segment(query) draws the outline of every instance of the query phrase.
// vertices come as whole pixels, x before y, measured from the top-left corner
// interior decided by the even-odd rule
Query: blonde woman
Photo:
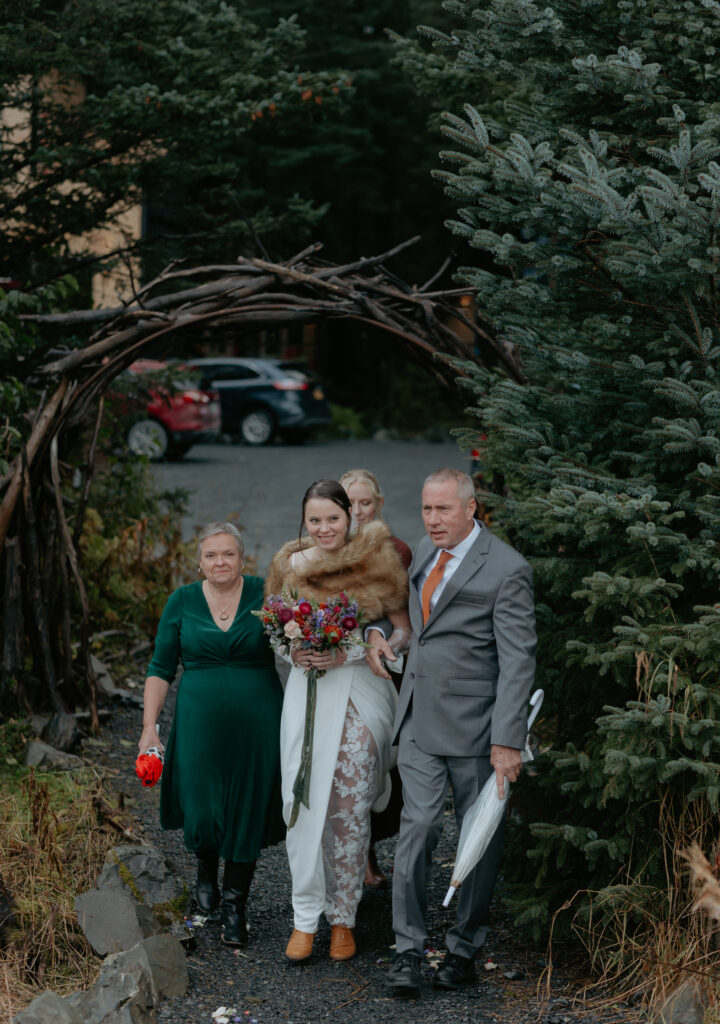
[[[200,580],[177,589],[169,598],[158,627],[155,648],[145,684],[143,728],[139,743],[140,752],[161,744],[155,726],[180,662],[184,669],[178,688],[174,718],[168,741],[161,787],[160,818],[163,829],[183,829],[186,848],[197,855],[196,901],[200,912],[214,919],[220,914],[223,923],[222,940],[227,946],[246,946],[248,939],[245,911],[256,860],[262,848],[284,839],[285,830],[281,814],[279,739],[282,693],[273,658],[259,619],[251,613],[263,604],[263,579],[245,574],[242,536],[232,523],[214,522],[203,529],[198,542]],[[218,888],[219,858],[225,861],[222,892]]]
[[[351,504],[353,518],[359,526],[383,518],[382,513],[384,502],[384,496],[377,479],[373,473],[366,469],[356,469],[346,472],[340,479],[340,483],[348,494]],[[394,536],[390,536],[406,570],[412,561],[412,553],[408,545],[404,541]]]
[[[371,816],[371,839],[364,883],[372,889],[387,885],[387,879],[378,862],[374,844],[398,834],[402,807],[402,786],[397,768],[393,768],[391,775],[392,788],[387,807],[381,812],[374,812]],[[348,471],[339,479],[351,502],[353,517],[359,527],[382,518],[384,496],[378,480],[370,470],[360,468]],[[398,537],[391,537],[405,569],[409,567],[413,554],[408,545]],[[398,690],[403,676],[393,673],[393,680]]]

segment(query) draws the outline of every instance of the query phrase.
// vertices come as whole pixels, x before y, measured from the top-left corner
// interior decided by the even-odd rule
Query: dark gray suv
[[[320,382],[298,361],[263,358],[212,357],[190,360],[186,365],[200,374],[200,386],[217,391],[220,397],[223,433],[239,437],[248,445],[263,445],[269,443],[277,433],[286,441],[302,441],[313,428],[331,423],[331,414]]]

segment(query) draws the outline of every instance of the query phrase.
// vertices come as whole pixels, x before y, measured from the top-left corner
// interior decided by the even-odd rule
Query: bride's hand
[[[312,659],[316,656],[312,650],[303,648],[293,648],[291,651],[291,657],[293,664],[305,670],[314,667]]]
[[[345,651],[335,647],[333,650],[324,652],[316,652],[311,654],[311,659],[310,663],[312,668],[326,670],[339,667],[345,663],[347,655]]]

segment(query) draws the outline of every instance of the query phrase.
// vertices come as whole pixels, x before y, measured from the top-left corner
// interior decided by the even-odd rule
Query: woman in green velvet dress
[[[183,666],[162,778],[160,812],[163,829],[183,828],[186,847],[198,858],[197,902],[201,912],[214,916],[220,906],[225,944],[243,947],[247,941],[245,909],[255,863],[261,849],[285,838],[281,809],[279,742],[282,690],[260,620],[250,612],[263,604],[263,579],[243,575],[243,547],[240,533],[230,523],[212,523],[200,534],[198,550],[202,580],[180,588],[170,596],[160,621],[154,652],[145,685],[143,731],[138,745],[141,752],[160,743],[155,725],[180,661]],[[225,859],[222,896],[218,888],[218,858]]]

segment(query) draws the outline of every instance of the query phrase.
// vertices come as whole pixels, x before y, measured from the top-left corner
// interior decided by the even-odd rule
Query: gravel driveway
[[[385,493],[385,517],[393,532],[413,547],[424,534],[420,514],[420,495],[424,478],[435,469],[450,466],[467,471],[470,466],[469,457],[450,439],[445,443],[353,441],[313,442],[300,446],[274,445],[256,448],[231,444],[197,445],[180,462],[153,465],[153,477],[162,488],[183,487],[192,492],[183,526],[185,535],[190,538],[196,525],[237,515],[243,527],[247,552],[255,555],[259,574],[264,574],[275,551],[299,531],[301,497],[312,482],[322,478],[337,478],[351,468],[367,468],[376,474]]]
[[[292,965],[283,954],[292,929],[289,872],[284,842],[263,852],[253,883],[248,912],[250,943],[239,954],[221,945],[219,924],[207,924],[195,930],[194,948],[189,953],[190,990],[186,997],[162,1004],[158,1019],[169,1024],[212,1024],[212,1013],[221,1006],[234,1006],[242,1020],[259,1024],[307,1024],[322,1020],[348,1024],[437,1024],[441,1021],[516,1024],[538,1020],[539,1009],[534,991],[545,962],[540,952],[528,947],[498,910],[477,985],[457,993],[439,992],[430,987],[435,947],[443,949],[443,934],[452,915],[441,906],[450,875],[457,833],[448,807],[444,832],[434,860],[435,869],[428,896],[429,947],[423,967],[424,984],[420,999],[407,1000],[388,996],[383,981],[393,953],[390,890],[366,890],[359,908],[356,931],[359,955],[346,963],[333,963],[328,959],[329,927],[322,921],[310,961]],[[141,824],[145,841],[159,847],[174,862],[191,887],[194,883],[195,858],[186,852],[179,832],[161,832],[158,821],[159,789],[143,789],[134,776],[133,764],[141,720],[139,709],[116,707],[94,756],[115,778],[115,785],[131,796],[126,802]],[[390,876],[395,839],[388,839],[377,846],[380,864]],[[172,690],[160,720],[162,735],[168,736],[174,694]],[[558,1022],[575,1018],[558,1016]],[[488,957],[493,967],[485,968]]]
[[[265,852],[259,862],[249,905],[250,945],[237,954],[220,945],[218,924],[198,928],[189,960],[191,989],[187,997],[163,1005],[159,1019],[174,1024],[212,1024],[212,1014],[219,1006],[231,1006],[250,1024],[305,1024],[321,1020],[353,1024],[437,1024],[441,1021],[516,1024],[538,1020],[558,1024],[579,1020],[570,1011],[566,976],[556,973],[551,1000],[539,1005],[536,992],[545,964],[543,954],[512,927],[499,907],[495,909],[491,936],[478,969],[478,984],[453,994],[431,988],[432,971],[452,914],[441,907],[450,876],[457,836],[453,816],[448,807],[444,832],[434,859],[435,868],[428,894],[429,946],[423,968],[424,986],[419,1000],[404,1000],[388,996],[383,980],[393,953],[390,890],[366,890],[357,919],[358,956],[346,963],[333,963],[328,959],[329,928],[322,922],[310,962],[291,965],[283,953],[292,928],[289,873],[284,843]],[[394,533],[414,547],[424,533],[420,516],[420,494],[424,476],[443,465],[469,470],[469,459],[449,437],[445,444],[364,441],[312,443],[299,447],[276,445],[260,448],[218,444],[197,446],[179,463],[152,466],[153,477],[162,488],[184,487],[192,492],[182,530],[190,538],[196,525],[235,514],[245,529],[246,549],[257,558],[257,571],[264,574],[275,550],[298,532],[301,497],[310,483],[319,478],[336,478],[350,468],[365,467],[376,473],[386,494],[385,516]],[[132,801],[133,809],[145,829],[146,840],[159,846],[175,861],[190,885],[194,884],[195,859],[185,851],[179,833],[163,833],[158,826],[157,791],[141,789],[131,770],[142,717],[138,710],[115,709],[103,760]],[[379,861],[390,877],[395,839],[378,844]],[[161,735],[169,734],[173,691],[161,718]],[[624,1012],[608,1019],[627,1021],[631,1015]]]

